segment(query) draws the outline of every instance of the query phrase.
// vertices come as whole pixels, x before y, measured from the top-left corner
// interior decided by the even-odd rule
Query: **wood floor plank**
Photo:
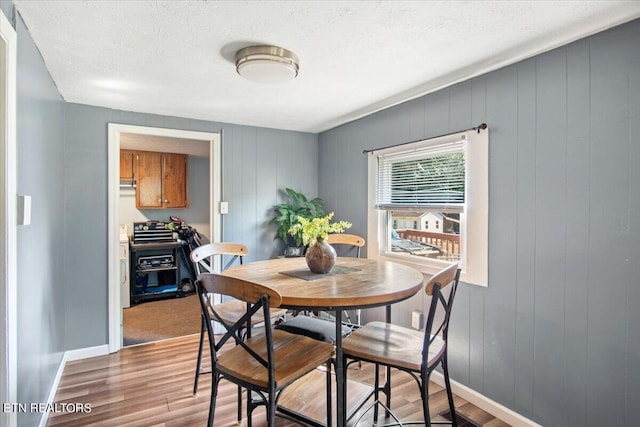
[[[201,375],[198,394],[194,395],[192,391],[199,335],[192,335],[168,340],[124,348],[118,353],[67,363],[54,400],[59,403],[90,403],[92,409],[91,413],[51,413],[47,423],[48,427],[78,427],[83,426],[116,427],[200,427],[205,425],[208,412],[211,381],[210,375]],[[422,408],[420,394],[415,380],[404,372],[392,371],[392,410],[404,420],[422,420]],[[216,408],[216,426],[236,426],[237,401],[235,385],[223,380],[220,385]],[[490,427],[505,427],[505,423],[456,396],[454,402],[460,413],[475,421],[478,425]],[[429,384],[431,418],[438,419],[438,414],[449,410],[445,390],[434,383]],[[373,384],[373,365],[363,363],[361,367],[353,363],[348,370],[348,378],[367,384]],[[264,408],[257,408],[252,417],[254,427],[266,426]],[[324,414],[323,408],[306,399],[301,407]],[[301,425],[282,417],[277,417],[277,427],[291,427]],[[372,413],[368,412],[359,425],[370,425]],[[206,354],[203,361],[204,370],[209,368],[209,360]],[[314,391],[324,397],[324,382],[319,390]],[[243,393],[243,408],[246,412],[246,393]],[[245,418],[240,425],[247,425]]]

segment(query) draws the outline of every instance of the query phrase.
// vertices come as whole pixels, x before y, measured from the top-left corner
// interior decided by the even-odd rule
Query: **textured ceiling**
[[[403,101],[536,54],[640,16],[640,1],[296,1],[44,1],[14,0],[18,10],[29,29],[65,101],[131,111],[309,132],[322,131]],[[294,51],[300,58],[300,74],[293,82],[272,86],[247,81],[236,74],[232,58],[238,49],[252,44],[274,44]]]

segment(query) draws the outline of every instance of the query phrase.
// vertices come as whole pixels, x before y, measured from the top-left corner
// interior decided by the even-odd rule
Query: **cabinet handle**
[[[162,199],[158,199],[158,202],[161,203],[162,203]]]
[[[169,203],[169,200],[164,200],[164,203]]]

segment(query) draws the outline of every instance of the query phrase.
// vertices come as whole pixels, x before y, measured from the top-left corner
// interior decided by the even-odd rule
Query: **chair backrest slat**
[[[258,303],[262,295],[266,295],[270,298],[270,307],[276,307],[280,306],[282,299],[281,295],[275,290],[262,285],[231,277],[223,276],[213,273],[206,273],[198,275],[198,280],[206,292],[220,294],[230,296],[242,301],[254,304]]]
[[[447,286],[454,281],[458,272],[458,263],[454,263],[442,270],[437,273],[430,278],[425,287],[425,291],[427,295],[432,295],[433,291],[433,287],[435,283],[440,283],[441,290]]]
[[[357,249],[357,257],[360,258],[360,250],[366,243],[365,239],[360,236],[352,234],[336,233],[334,234],[328,234],[326,241],[331,245],[349,245]]]
[[[191,259],[195,265],[197,273],[214,273],[213,264],[213,257],[216,256],[228,255],[234,257],[224,266],[223,270],[227,268],[238,258],[240,259],[240,263],[242,263],[242,257],[248,255],[249,251],[247,246],[238,243],[226,242],[217,242],[203,245],[192,250],[190,255]]]

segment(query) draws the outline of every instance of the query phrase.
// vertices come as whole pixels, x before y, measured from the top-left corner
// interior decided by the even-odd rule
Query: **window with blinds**
[[[465,282],[487,286],[488,198],[488,128],[461,131],[461,132],[369,151],[368,170],[368,186],[369,213],[368,242],[377,242],[377,250],[368,256],[406,263],[428,274],[433,274],[451,262],[459,262]]]
[[[390,210],[437,209],[449,212],[462,213],[464,209],[466,169],[465,142],[461,141],[441,146],[430,147],[406,153],[396,153],[380,156],[378,160],[378,176],[376,208]]]

